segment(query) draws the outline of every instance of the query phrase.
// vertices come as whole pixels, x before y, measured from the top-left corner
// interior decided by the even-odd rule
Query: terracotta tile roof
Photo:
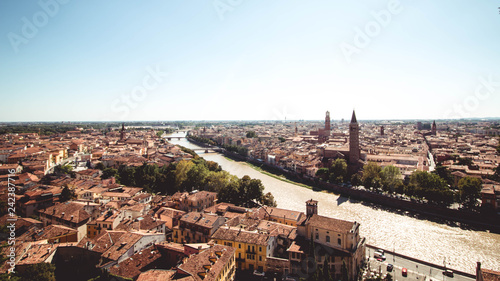
[[[288,238],[294,240],[296,236],[296,229],[298,228],[289,225],[285,225],[280,223],[267,221],[260,221],[260,222],[257,227],[260,230],[264,230],[268,232],[271,236],[276,236],[280,235]]]
[[[217,194],[216,192],[202,191],[201,191],[191,194],[188,196],[189,200],[197,201],[205,199],[205,198],[214,197],[216,198]]]
[[[151,269],[140,274],[137,280],[135,281],[156,281],[171,280],[174,275],[177,272],[174,270],[167,270],[155,269]]]
[[[171,208],[166,207],[162,207],[156,212],[155,216],[159,217],[160,216],[164,216],[168,217],[173,218],[184,215],[186,213],[183,211]]]
[[[32,244],[31,242],[23,242],[19,241],[18,244],[16,241],[15,253],[16,265],[18,260],[22,258],[27,251],[28,251]],[[0,266],[0,273],[6,273],[10,266],[7,262],[3,262]],[[10,247],[2,247],[1,246],[0,251],[4,256],[5,258],[9,253],[10,255]]]
[[[36,244],[32,243],[31,246],[23,257],[18,261],[16,265],[26,265],[40,263],[44,262],[49,261],[49,260],[51,256],[57,248],[53,245],[49,244]]]
[[[304,213],[290,210],[264,206],[263,208],[268,212],[270,216],[275,217],[285,218],[285,219],[294,221],[298,222],[302,220],[305,215]]]
[[[212,214],[202,214],[202,216],[196,223],[196,225],[201,227],[208,228],[212,228],[216,222],[220,217],[218,215]]]
[[[164,242],[157,243],[156,246],[159,247],[175,251],[180,253],[184,253],[184,245],[179,243],[163,241]]]
[[[154,229],[160,226],[165,224],[165,221],[164,221],[154,218],[150,215],[146,215],[144,216],[139,218],[135,220],[131,220],[127,219],[122,221],[116,228],[116,230],[133,231],[142,230],[149,231]]]
[[[154,245],[133,255],[129,258],[116,265],[110,267],[109,272],[115,275],[127,278],[135,279],[143,272],[149,269],[156,268],[162,268],[162,264],[167,264],[165,257],[163,257],[159,250]]]
[[[109,231],[105,230],[92,239],[86,237],[81,240],[77,245],[79,247],[91,250],[96,252],[103,253],[105,252],[127,232],[123,231]]]
[[[360,225],[355,222],[346,221],[338,219],[322,216],[315,214],[309,218],[305,223],[311,227],[324,229],[340,233],[347,233],[351,231],[356,225]]]
[[[199,212],[190,212],[186,214],[179,220],[186,223],[188,223],[193,224],[197,222],[204,214],[203,214]]]
[[[260,233],[257,231],[253,231],[253,232],[245,230],[225,227],[220,227],[212,236],[211,238],[214,239],[226,240],[230,241],[239,242],[258,245],[266,245],[270,235],[264,233]]]
[[[64,202],[66,203],[61,203],[45,209],[38,212],[57,218],[62,219],[66,221],[77,223],[77,224],[85,221],[89,219],[90,215],[84,210],[84,205],[71,202]]]
[[[117,260],[122,256],[140,240],[143,236],[137,233],[125,232],[117,241],[102,254],[102,256],[111,260]]]
[[[41,229],[33,228],[29,231],[18,237],[18,240],[23,241],[40,241],[63,236],[73,234],[77,234],[78,232],[77,230],[67,227],[60,225],[49,225]]]
[[[178,267],[178,268],[187,273],[191,275],[195,280],[199,281],[203,280],[207,281],[211,280],[215,280],[230,260],[234,257],[235,249],[231,247],[219,245],[214,245],[214,246],[188,258],[183,264]],[[203,279],[198,273],[205,273],[206,275]],[[212,263],[210,259],[214,262]]]

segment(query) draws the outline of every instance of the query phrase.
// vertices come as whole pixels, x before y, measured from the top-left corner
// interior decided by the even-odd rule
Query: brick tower
[[[325,131],[326,131],[330,132],[331,128],[330,119],[330,115],[329,111],[326,112],[325,121]]]
[[[351,122],[349,125],[349,164],[351,172],[357,170],[360,158],[359,135],[359,125],[356,118],[355,112],[353,109],[352,119],[351,117]]]

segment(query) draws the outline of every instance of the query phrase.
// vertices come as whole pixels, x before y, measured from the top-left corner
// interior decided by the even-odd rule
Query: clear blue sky
[[[446,117],[500,117],[500,1],[441,0],[361,1],[226,0],[188,1],[60,1],[53,0],[31,1],[0,1],[0,94],[1,98],[0,121],[165,120],[249,120],[322,119],[328,109],[333,119],[349,118],[354,107],[359,119],[438,119]]]

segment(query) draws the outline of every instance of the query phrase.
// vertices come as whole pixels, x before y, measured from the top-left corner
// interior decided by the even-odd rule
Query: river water
[[[333,194],[315,191],[279,180],[256,171],[244,162],[232,161],[217,153],[199,154],[207,160],[216,161],[225,170],[241,178],[245,175],[255,178],[260,179],[265,187],[265,192],[271,192],[275,198],[279,208],[305,212],[305,201],[309,199],[318,200],[318,214],[326,216],[351,221],[356,221],[361,223],[360,235],[367,238],[367,243],[373,245],[430,262],[441,265],[446,261],[446,266],[474,274],[477,260],[483,263],[481,267],[500,271],[500,234],[496,234],[485,231],[470,230],[418,218],[403,212],[385,210],[379,206],[356,201],[352,201],[347,198]],[[179,140],[173,139],[172,143],[181,145],[191,149],[200,147],[193,144],[184,139]],[[184,136],[185,134],[177,133],[168,136]]]

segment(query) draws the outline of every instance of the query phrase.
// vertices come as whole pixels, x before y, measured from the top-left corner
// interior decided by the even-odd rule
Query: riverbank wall
[[[301,176],[293,172],[279,168],[262,161],[251,159],[229,151],[224,150],[224,155],[235,160],[244,161],[263,168],[271,173],[277,173],[282,174],[290,180],[305,184],[320,190],[326,190],[352,199],[387,207],[393,209],[394,213],[402,210],[421,215],[426,219],[452,226],[458,226],[464,228],[479,228],[479,230],[486,230],[500,234],[500,216],[496,215],[492,215],[486,216],[483,214],[465,210],[452,209],[432,204],[422,203],[415,201],[410,201],[388,196],[383,194],[339,185],[325,182],[318,179],[312,179]]]
[[[464,276],[475,279],[476,277],[475,275],[465,272],[451,268],[446,268],[442,265],[435,264],[422,260],[418,259],[398,253],[372,245],[367,244],[366,247],[374,250],[380,249],[384,250],[384,252],[395,256],[418,263],[435,268],[437,268],[441,270],[450,269],[455,273]]]

